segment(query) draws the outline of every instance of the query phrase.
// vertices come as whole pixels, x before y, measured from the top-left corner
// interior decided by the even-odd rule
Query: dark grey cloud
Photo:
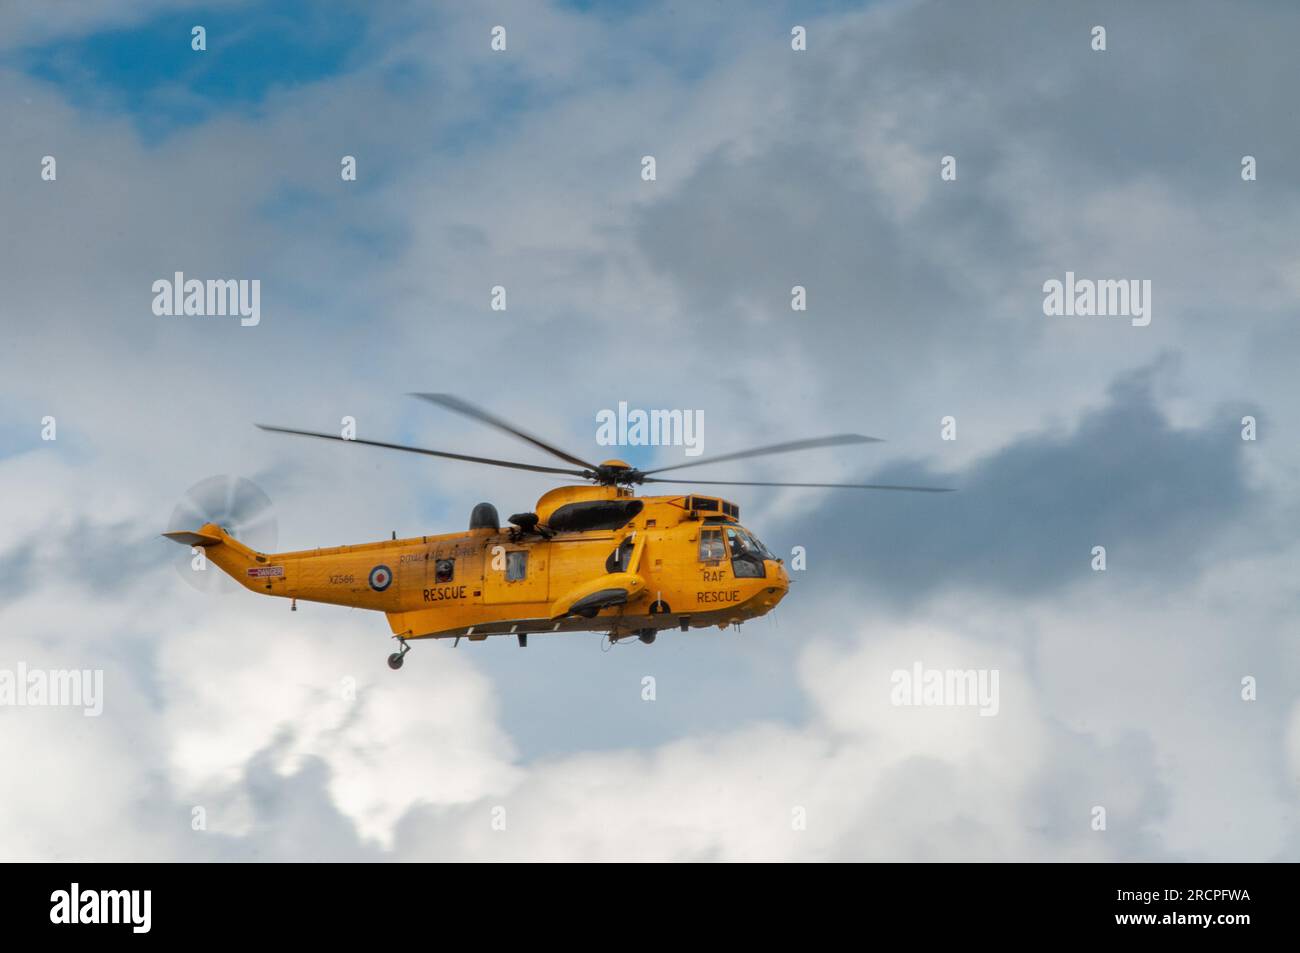
[[[726,349],[761,327],[777,339],[793,338],[847,375],[845,364],[888,353],[903,366],[924,354],[975,345],[990,329],[971,319],[972,289],[945,252],[953,234],[961,235],[977,246],[990,265],[1029,256],[1033,249],[994,196],[973,190],[956,196],[953,203],[925,209],[903,224],[889,208],[889,198],[866,181],[862,167],[829,150],[784,142],[758,156],[741,158],[723,149],[708,158],[681,189],[643,211],[638,232],[642,250],[658,273],[671,277],[697,313],[700,337]],[[810,317],[791,317],[791,288],[798,284],[808,289]]]
[[[1104,406],[1085,415],[1075,428],[1041,431],[1017,440],[962,470],[944,471],[920,464],[897,463],[867,474],[872,482],[952,486],[958,491],[947,495],[877,494],[869,498],[845,491],[827,497],[814,514],[782,526],[773,540],[808,547],[810,554],[809,586],[840,588],[847,584],[906,602],[948,587],[969,587],[1021,596],[1039,596],[1065,585],[1106,581],[1186,583],[1223,551],[1215,547],[1228,525],[1262,506],[1248,485],[1246,455],[1254,445],[1241,440],[1240,413],[1227,410],[1200,428],[1175,428],[1158,406],[1153,390],[1156,367],[1116,379]],[[1107,572],[1104,578],[1090,570],[1091,549],[1098,544],[1107,548]]]
[[[869,35],[849,29],[830,39],[831,54],[852,59],[851,76],[867,99],[881,92],[902,96],[924,87],[938,93],[908,127],[937,147],[953,139],[966,143],[981,124],[988,157],[1001,161],[1027,151],[1045,151],[1062,166],[1061,187],[1071,190],[1081,178],[1111,186],[1133,179],[1157,178],[1190,188],[1227,188],[1234,183],[1243,152],[1283,162],[1300,147],[1300,126],[1278,118],[1295,112],[1291,94],[1300,78],[1293,40],[1300,30],[1300,7],[1272,0],[1226,4],[1212,0],[1161,0],[1136,4],[1115,0],[1083,4],[1044,4],[1021,0],[962,5],[930,0],[902,9],[885,30]],[[1295,193],[1300,186],[1292,176],[1272,175],[1267,188]],[[1107,30],[1107,51],[1095,53],[1089,44],[1095,24]]]
[[[927,2],[846,20],[818,35],[804,60],[769,51],[749,64],[785,80],[762,134],[720,149],[679,181],[662,172],[665,198],[644,208],[633,223],[640,249],[652,266],[676,288],[702,339],[730,348],[761,329],[768,346],[814,361],[834,391],[854,393],[862,405],[880,405],[923,379],[961,401],[979,395],[972,371],[1002,374],[1013,361],[1057,363],[1062,332],[1081,342],[1104,379],[1139,365],[1160,349],[1193,350],[1202,362],[1236,373],[1220,346],[1228,310],[1251,320],[1251,334],[1268,341],[1255,357],[1270,363],[1298,348],[1277,269],[1300,248],[1290,223],[1300,203],[1300,184],[1284,164],[1300,150],[1300,124],[1279,119],[1293,114],[1292,92],[1300,75],[1293,49],[1300,9],[1278,4],[958,4]],[[1040,284],[1067,271],[1152,278],[1156,289],[1156,327],[1143,338],[1095,325],[1045,322]],[[808,287],[809,313],[791,316],[788,296],[795,283]],[[1259,181],[1242,183],[1239,159],[1249,153],[1262,163]],[[957,156],[959,181],[939,183],[940,156]],[[1088,34],[1095,23],[1108,28],[1108,51],[1092,52]]]
[[[1106,830],[1094,832],[1104,843],[1104,849],[1111,858],[1124,861],[1191,860],[1172,849],[1158,832],[1158,826],[1169,814],[1173,792],[1159,769],[1159,751],[1150,734],[1134,730],[1107,744],[1092,734],[1073,731],[1058,724],[1052,736],[1052,765],[1024,792],[1021,807],[1026,827],[1041,835],[1046,845],[1064,848],[1078,831],[1091,828],[1094,807],[1106,809]]]
[[[157,570],[171,553],[156,545],[154,537],[142,535],[140,526],[128,521],[119,521],[109,524],[95,524],[83,517],[61,535],[53,537],[46,533],[39,533],[20,540],[6,540],[6,549],[0,556],[0,598],[15,598],[57,573],[75,570],[77,578],[97,594],[136,585],[146,574]]]
[[[376,845],[365,843],[358,835],[355,824],[339,811],[328,789],[332,772],[323,760],[308,756],[298,768],[284,775],[276,768],[276,744],[251,757],[235,789],[222,792],[224,801],[237,792],[245,795],[252,812],[250,828],[242,835],[229,835],[214,831],[195,832],[192,858],[234,861],[311,861],[316,862],[371,861],[384,857]],[[211,824],[219,823],[221,818],[212,818]]]

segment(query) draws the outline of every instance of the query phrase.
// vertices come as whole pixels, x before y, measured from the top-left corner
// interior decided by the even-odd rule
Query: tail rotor
[[[228,475],[208,477],[191,486],[174,509],[168,524],[168,532],[196,531],[206,523],[214,523],[255,551],[275,552],[278,538],[278,523],[272,501],[262,489],[246,478]],[[229,593],[241,587],[207,558],[202,546],[179,549],[173,559],[178,574],[196,590],[206,593]]]

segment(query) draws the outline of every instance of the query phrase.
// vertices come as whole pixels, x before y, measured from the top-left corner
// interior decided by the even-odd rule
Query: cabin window
[[[435,564],[435,583],[449,583],[453,581],[454,575],[454,559],[438,559]]]
[[[527,551],[508,551],[506,555],[506,581],[521,581],[525,579],[527,574]]]
[[[700,537],[699,552],[699,561],[710,562],[722,561],[726,556],[721,530],[703,530]]]
[[[606,573],[626,572],[629,564],[635,541],[633,537],[629,536],[617,547],[612,551],[605,564]]]

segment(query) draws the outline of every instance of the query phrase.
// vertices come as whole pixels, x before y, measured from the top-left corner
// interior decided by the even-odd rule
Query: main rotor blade
[[[816,448],[883,441],[877,438],[853,434],[840,434],[769,445],[644,471],[647,474],[660,473],[683,468],[715,463],[798,451]]]
[[[345,438],[335,434],[301,430],[261,424],[255,426],[265,431],[298,435],[405,451],[444,458],[484,464],[507,468],[543,473],[559,474],[586,478],[590,475],[583,471],[528,464],[439,451],[398,444],[354,438]]]
[[[597,466],[570,454],[461,399],[449,394],[414,393],[409,396],[420,398],[505,432],[571,464],[590,470],[597,470]]]
[[[861,484],[790,482],[720,481],[710,480],[688,480],[645,478],[644,483],[698,484],[703,485],[737,486],[798,487],[871,489],[938,493],[955,492],[954,488],[941,488],[899,485]]]

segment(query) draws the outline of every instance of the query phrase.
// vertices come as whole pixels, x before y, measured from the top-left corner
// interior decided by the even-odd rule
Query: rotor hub
[[[602,462],[594,471],[590,471],[589,479],[603,485],[627,485],[643,483],[646,474],[636,468],[632,467],[622,460],[611,459]]]

